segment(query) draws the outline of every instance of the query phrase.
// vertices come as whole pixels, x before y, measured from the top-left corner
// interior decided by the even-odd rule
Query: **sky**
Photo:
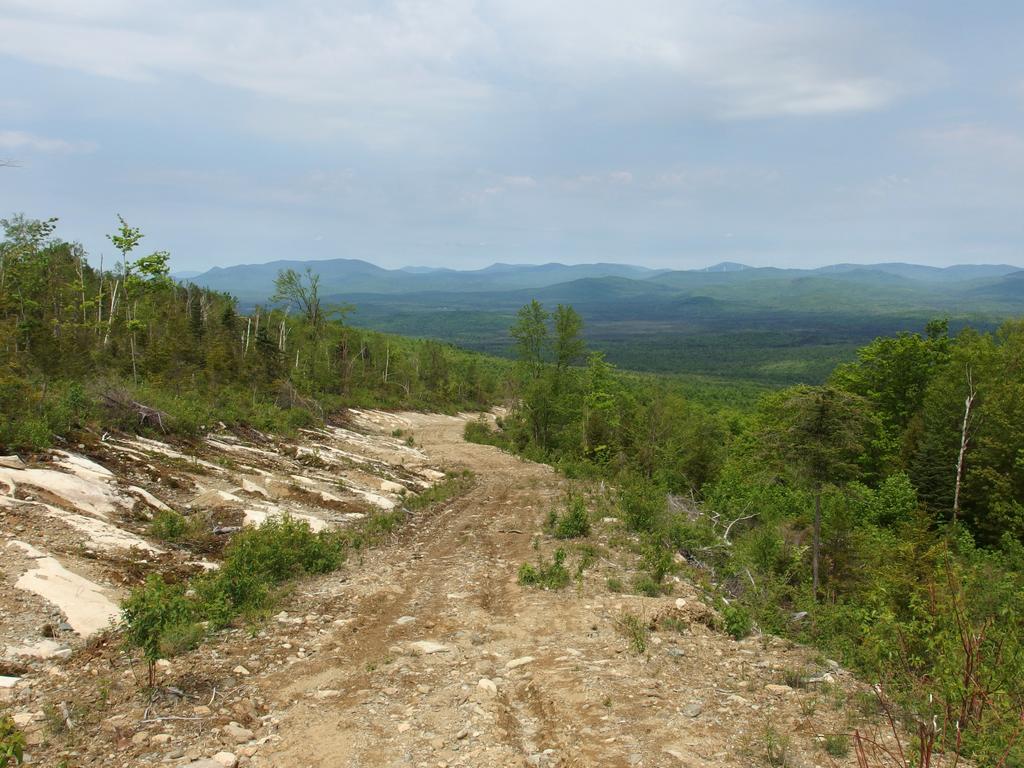
[[[0,216],[60,217],[59,235],[84,243],[94,260],[113,255],[107,239],[119,214],[146,233],[144,247],[170,250],[175,271],[285,259],[361,258],[383,266],[423,265],[474,268],[500,261],[516,263],[612,261],[684,269],[733,260],[753,265],[814,266],[840,262],[1024,263],[1024,3],[1014,0],[967,3],[960,0],[558,0],[294,0],[288,3],[265,0],[0,0],[0,162]]]

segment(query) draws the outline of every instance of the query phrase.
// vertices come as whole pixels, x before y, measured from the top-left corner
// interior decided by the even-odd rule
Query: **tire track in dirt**
[[[787,650],[769,653],[761,640],[738,643],[697,624],[641,656],[632,655],[615,621],[626,610],[645,616],[675,604],[677,594],[695,601],[696,589],[683,582],[672,598],[643,598],[609,593],[597,573],[558,593],[527,589],[515,584],[519,564],[536,559],[532,544],[549,508],[561,498],[567,483],[548,467],[461,440],[466,418],[404,413],[401,417],[430,457],[454,469],[471,468],[478,482],[470,491],[437,513],[412,520],[395,543],[364,554],[363,562],[317,588],[336,592],[335,606],[349,616],[315,656],[269,677],[279,736],[260,751],[258,764],[320,768],[373,768],[388,766],[606,766],[612,768],[663,766],[749,765],[755,762],[757,734],[770,722],[795,733],[807,732],[810,752],[815,732],[796,696],[779,698],[765,692],[765,682],[775,682],[780,655],[796,666],[809,655]]]

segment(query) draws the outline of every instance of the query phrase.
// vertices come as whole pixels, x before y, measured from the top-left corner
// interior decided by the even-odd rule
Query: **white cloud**
[[[534,63],[523,65],[541,77],[556,77],[577,89],[598,80],[615,83],[637,76],[659,85],[658,97],[685,103],[724,118],[751,118],[857,111],[879,108],[896,98],[908,85],[901,82],[905,69],[916,77],[921,66],[883,36],[854,16],[828,16],[802,11],[796,2],[727,0],[710,4],[701,0],[640,0],[626,5],[608,0],[568,0],[540,5],[519,0],[496,0],[503,28],[507,26]]]
[[[904,54],[855,19],[804,12],[796,2],[739,0],[636,0],[628,4],[606,0],[396,0],[368,7],[364,3],[309,0],[292,3],[157,3],[153,0],[78,3],[67,0],[11,0],[0,4],[0,53],[29,61],[127,81],[151,82],[167,76],[194,77],[275,100],[319,106],[342,131],[367,120],[352,113],[371,112],[375,123],[464,115],[486,107],[505,107],[525,93],[543,101],[546,89],[568,86],[575,92],[595,93],[613,102],[645,96],[648,107],[683,109],[731,119],[852,112],[877,109],[896,99],[910,85],[902,82]]]
[[[524,175],[518,176],[507,176],[503,177],[502,181],[505,187],[514,188],[533,188],[537,186],[537,181],[533,177]]]
[[[36,152],[41,153],[65,153],[88,152],[95,150],[95,144],[88,142],[70,142],[65,140],[45,137],[22,131],[12,130],[0,130],[0,148],[8,150]]]
[[[980,163],[1000,167],[1015,166],[1024,167],[1024,133],[1014,131],[986,123],[963,123],[932,131],[926,134],[926,140],[935,148],[944,153],[953,154],[972,163]]]

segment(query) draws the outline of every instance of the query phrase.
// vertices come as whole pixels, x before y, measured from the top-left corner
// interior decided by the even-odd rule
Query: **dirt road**
[[[585,540],[558,542],[542,532],[549,510],[559,505],[569,483],[549,468],[462,439],[467,417],[351,410],[352,428],[314,433],[296,444],[250,443],[219,433],[203,471],[172,483],[167,478],[197,462],[154,440],[125,443],[134,452],[148,448],[172,457],[166,467],[155,457],[121,461],[97,449],[111,469],[62,453],[60,466],[11,470],[16,485],[36,484],[18,496],[8,492],[2,508],[8,588],[0,598],[0,630],[31,649],[6,648],[11,661],[0,667],[0,711],[8,706],[27,739],[32,765],[228,768],[334,768],[564,766],[647,768],[663,766],[815,766],[856,764],[842,741],[862,719],[864,686],[819,656],[777,638],[757,636],[738,642],[724,634],[694,584],[676,575],[671,594],[653,598],[627,594],[637,575],[639,542],[615,517],[614,505],[592,509],[593,531]],[[141,556],[118,549],[124,536],[136,544],[147,531],[119,501],[125,489],[189,506],[212,494],[232,500],[235,519],[271,507],[263,493],[285,486],[287,510],[312,521],[345,520],[354,494],[378,505],[400,503],[400,490],[425,488],[443,469],[473,471],[472,489],[452,501],[417,511],[386,543],[353,555],[341,571],[292,584],[271,619],[216,632],[194,649],[157,662],[157,686],[149,690],[114,632],[66,648],[37,635],[45,630],[62,642],[75,635],[59,606],[38,605],[54,582],[42,550],[59,554],[68,570],[114,592],[113,565]],[[557,547],[566,548],[572,584],[556,592],[517,584],[521,564],[550,562]],[[75,534],[84,502],[109,503],[115,510]],[[194,557],[187,552],[159,552],[150,544],[153,562]],[[37,498],[44,480],[64,493]],[[23,659],[43,646],[57,648],[50,657]],[[33,569],[32,593],[23,588],[26,568]],[[88,471],[88,489],[74,479]],[[402,442],[410,432],[418,448]]]
[[[556,593],[517,585],[518,566],[539,556],[532,543],[548,510],[565,491],[565,482],[549,468],[462,440],[464,418],[404,413],[400,417],[432,460],[475,472],[476,487],[438,513],[415,521],[395,544],[368,553],[361,564],[316,586],[319,594],[331,593],[335,620],[318,653],[260,681],[275,715],[276,735],[253,756],[253,764],[326,768],[394,766],[689,766],[762,764],[777,741],[792,765],[834,764],[822,750],[823,734],[846,730],[848,723],[837,701],[844,683],[837,680],[830,694],[782,685],[786,670],[808,671],[815,665],[811,655],[776,639],[736,641],[697,622],[650,635],[646,653],[637,654],[620,628],[621,616],[631,612],[647,622],[667,612],[682,617],[699,605],[694,588],[683,582],[670,597],[652,599],[610,593],[605,582],[610,573],[621,573],[610,550],[576,584]],[[621,527],[608,522],[594,534],[599,541]],[[541,548],[549,557],[555,543],[547,542]]]

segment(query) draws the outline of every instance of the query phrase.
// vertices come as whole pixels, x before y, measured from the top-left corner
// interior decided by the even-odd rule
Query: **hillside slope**
[[[32,764],[90,766],[299,766],[371,768],[399,765],[460,766],[748,766],[784,749],[787,764],[855,764],[852,756],[831,759],[822,751],[827,736],[880,729],[854,705],[865,690],[850,675],[807,650],[768,636],[736,642],[722,632],[694,586],[679,580],[671,597],[647,598],[610,592],[605,579],[630,567],[631,556],[606,545],[625,534],[617,520],[605,519],[595,532],[596,558],[563,592],[545,592],[515,583],[520,563],[552,556],[553,542],[539,541],[546,512],[564,492],[567,482],[550,469],[462,439],[466,417],[413,414],[356,413],[355,425],[366,438],[342,437],[351,455],[387,453],[394,462],[389,473],[428,467],[473,470],[476,487],[433,514],[415,514],[391,544],[367,552],[343,571],[297,584],[278,615],[264,623],[220,633],[199,649],[159,665],[158,689],[147,695],[115,644],[102,640],[84,651],[21,664],[11,698],[16,719],[30,731]],[[396,429],[411,431],[421,448],[409,449],[388,437]],[[342,446],[324,443],[320,455],[332,462]],[[572,551],[567,564],[575,570],[582,551]]]

